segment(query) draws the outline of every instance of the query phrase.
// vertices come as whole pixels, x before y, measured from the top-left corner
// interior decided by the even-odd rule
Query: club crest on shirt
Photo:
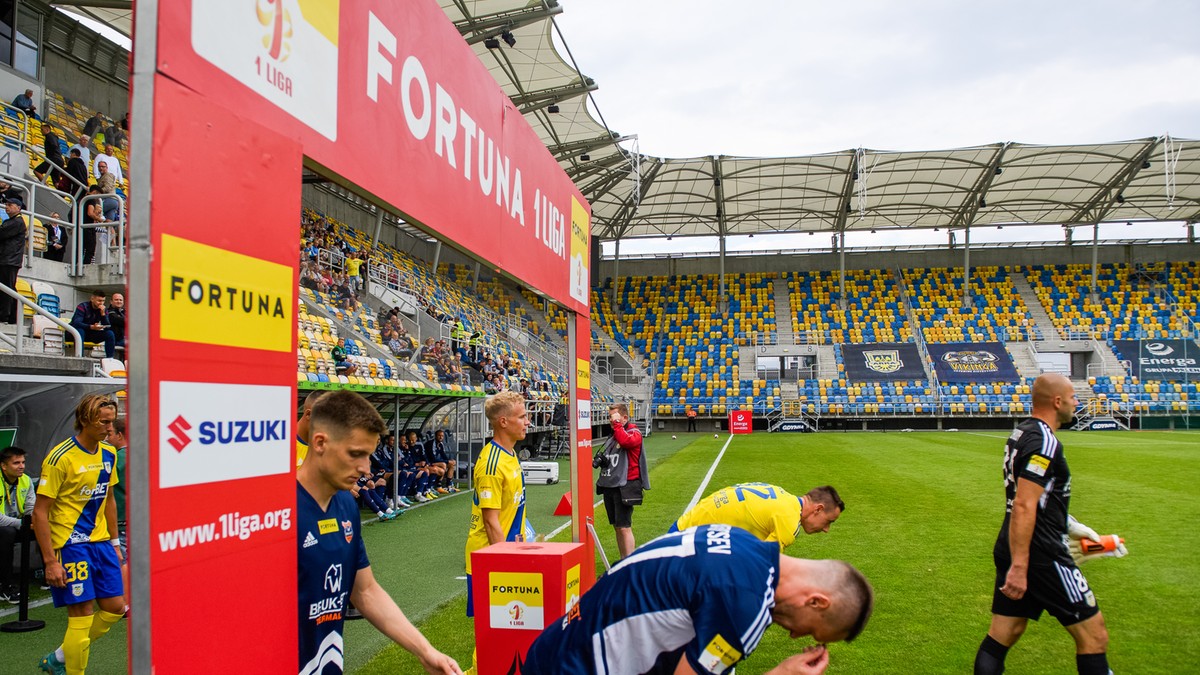
[[[341,521],[343,529],[343,533],[347,542],[348,543],[352,542],[353,536],[353,531],[352,522],[348,520]]]
[[[73,583],[71,586],[71,590],[72,594],[76,597],[82,596],[84,589],[84,583]]]

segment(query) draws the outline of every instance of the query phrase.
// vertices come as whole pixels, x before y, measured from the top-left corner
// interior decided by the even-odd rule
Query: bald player
[[[1007,440],[1003,470],[1007,510],[993,550],[996,571],[990,630],[978,650],[974,665],[975,675],[998,675],[1003,672],[1006,653],[1018,641],[1030,619],[1037,620],[1046,611],[1057,619],[1075,641],[1077,670],[1081,675],[1109,675],[1106,653],[1109,637],[1095,595],[1070,554],[1068,546],[1070,538],[1094,538],[1094,532],[1069,518],[1068,509],[1071,493],[1071,477],[1062,445],[1054,433],[1072,418],[1078,403],[1071,381],[1060,374],[1044,373],[1033,382],[1033,416],[1019,424]]]
[[[781,487],[764,483],[743,483],[721,489],[706,497],[682,515],[668,530],[674,532],[705,524],[722,523],[745,529],[761,540],[769,542],[778,542],[781,550],[791,544],[802,531],[807,534],[827,532],[845,509],[845,505],[833,486],[821,486],[812,489],[803,496],[797,497]]]
[[[322,391],[312,391],[305,398],[301,415],[296,424],[296,468],[302,464],[308,452],[311,429],[311,416],[313,407],[317,400],[328,392]]]

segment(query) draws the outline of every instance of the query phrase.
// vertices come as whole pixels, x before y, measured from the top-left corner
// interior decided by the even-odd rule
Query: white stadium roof
[[[582,74],[570,55],[552,18],[563,11],[557,0],[439,0],[443,9],[593,206],[593,232],[604,239],[679,236],[705,236],[1032,224],[1090,225],[1099,221],[1200,221],[1200,141],[1157,137],[1092,145],[1042,146],[1007,143],[947,150],[894,152],[858,149],[819,155],[770,158],[736,157],[661,158],[637,154],[636,144],[607,127],[590,97],[597,84]],[[129,0],[76,0],[59,4],[101,20],[129,34]]]
[[[1011,143],[948,150],[897,152],[858,149],[819,155],[771,158],[730,157],[662,158],[638,155],[594,114],[587,104],[596,85],[556,49],[554,16],[562,11],[556,0],[440,0],[443,8],[593,206],[593,232],[604,239],[914,228],[959,228],[978,225],[1045,224],[1079,225],[1107,221],[1200,221],[1200,141],[1157,137],[1094,145],[1040,146]],[[507,31],[516,42],[511,46],[501,37]]]

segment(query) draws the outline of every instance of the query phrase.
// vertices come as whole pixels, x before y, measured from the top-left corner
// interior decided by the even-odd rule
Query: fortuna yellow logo
[[[295,294],[292,268],[275,263],[163,234],[161,247],[162,261],[160,335],[164,339],[285,352],[291,352],[294,328]]]
[[[284,0],[258,0],[255,8],[259,23],[267,29],[267,33],[262,37],[263,47],[267,49],[269,57],[280,62],[287,60],[291,52],[290,38],[293,34],[291,14],[282,5]]]
[[[721,635],[717,634],[707,646],[700,656],[700,662],[708,671],[719,675],[740,660],[742,656],[741,652],[731,646]]]

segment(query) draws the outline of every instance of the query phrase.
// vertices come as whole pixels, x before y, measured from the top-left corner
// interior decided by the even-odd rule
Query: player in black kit
[[[1025,630],[1029,619],[1037,620],[1045,610],[1055,617],[1075,640],[1077,671],[1082,675],[1109,675],[1106,653],[1109,635],[1093,592],[1067,549],[1070,537],[1094,536],[1087,527],[1069,523],[1068,509],[1071,491],[1071,477],[1061,444],[1053,433],[1073,416],[1077,402],[1072,382],[1060,374],[1044,373],[1033,384],[1033,415],[1015,429],[1007,441],[1004,462],[1006,513],[993,551],[996,575],[990,628],[977,654],[973,670],[976,675],[998,675],[1004,672],[1005,656]]]

